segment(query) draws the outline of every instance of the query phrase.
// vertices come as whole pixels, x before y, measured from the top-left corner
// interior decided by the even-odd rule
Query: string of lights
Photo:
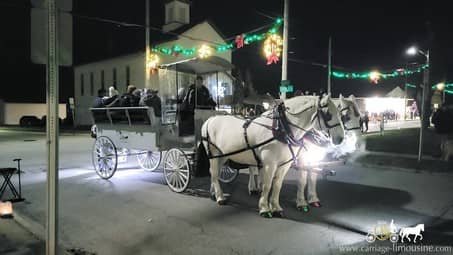
[[[448,94],[452,94],[453,96],[453,90],[447,89],[449,88],[453,88],[453,83],[447,83],[443,85],[445,86],[443,90]],[[407,83],[406,86],[407,87],[411,88],[415,88],[418,87],[412,84]],[[437,89],[438,84],[432,86],[432,89],[435,90]]]
[[[425,64],[413,69],[408,69],[402,68],[396,69],[390,72],[388,72],[382,73],[377,71],[363,72],[349,72],[333,71],[331,75],[335,78],[344,79],[369,79],[373,82],[376,83],[382,78],[386,79],[390,78],[394,78],[404,76],[411,75],[417,73],[419,73],[428,68],[428,64]]]

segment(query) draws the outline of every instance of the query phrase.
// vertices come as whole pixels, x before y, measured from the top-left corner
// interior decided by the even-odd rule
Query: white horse
[[[357,142],[360,138],[361,135],[360,130],[360,112],[355,97],[352,95],[346,99],[340,93],[340,96],[336,103],[338,107],[341,120],[344,126],[345,134],[345,138],[341,144],[335,148],[339,154],[349,153],[355,151]],[[307,159],[302,151],[301,160],[302,166],[301,168],[297,194],[296,205],[297,209],[301,211],[308,212],[309,210],[309,205],[313,207],[322,207],[317,192],[317,178],[318,176],[317,171],[309,166],[304,166],[304,158]],[[305,197],[305,188],[307,185],[307,197]],[[311,155],[307,158],[310,159]]]
[[[299,143],[303,136],[308,130],[313,129],[330,133],[333,143],[340,144],[344,137],[344,129],[338,114],[338,110],[331,100],[329,96],[325,95],[321,98],[317,97],[295,97],[284,101],[284,105],[277,105],[273,111],[266,112],[256,119],[249,121],[232,116],[216,116],[209,119],[203,124],[201,131],[203,139],[203,145],[210,159],[211,191],[219,205],[225,204],[225,198],[219,182],[219,169],[229,159],[237,163],[254,166],[259,166],[263,174],[263,187],[259,203],[259,214],[264,217],[283,217],[283,210],[279,202],[279,195],[283,180],[293,160],[297,158],[296,154],[301,148]]]
[[[404,238],[407,238],[409,241],[410,243],[411,239],[410,240],[409,235],[415,235],[413,240],[415,244],[416,242],[417,237],[420,237],[419,241],[423,239],[421,232],[424,231],[424,224],[419,224],[414,227],[401,228],[399,234],[401,238],[401,242],[404,243]]]

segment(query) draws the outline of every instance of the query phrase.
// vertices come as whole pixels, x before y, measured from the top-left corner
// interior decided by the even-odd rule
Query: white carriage
[[[229,85],[218,78],[228,76],[228,72],[233,67],[230,63],[218,57],[211,57],[207,59],[195,58],[161,66],[159,71],[160,75],[156,79],[159,83],[159,93],[162,103],[162,116],[157,117],[152,107],[122,107],[94,108],[90,109],[96,129],[96,139],[93,146],[92,159],[94,168],[99,176],[104,179],[108,179],[112,177],[117,169],[119,158],[129,156],[135,156],[141,168],[148,171],[153,171],[159,168],[163,159],[162,165],[164,177],[170,189],[176,192],[182,192],[187,188],[197,166],[195,154],[200,142],[200,132],[202,123],[211,116],[222,114],[228,114],[228,108],[221,108],[227,104],[227,96],[219,94],[219,86]],[[182,125],[180,119],[179,104],[181,97],[180,90],[189,86],[196,75],[202,75],[214,84],[211,89],[217,87],[212,96],[217,102],[217,110],[195,109],[194,135],[181,135]],[[221,170],[222,181],[231,183],[237,176],[239,171],[226,166]],[[233,95],[231,86],[229,94]]]

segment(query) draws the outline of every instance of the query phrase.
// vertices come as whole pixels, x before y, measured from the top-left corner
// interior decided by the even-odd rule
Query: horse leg
[[[307,178],[308,172],[303,169],[300,170],[300,177],[298,180],[298,185],[297,194],[296,205],[297,209],[301,211],[308,212],[309,210],[308,204],[305,198],[305,188],[307,184]]]
[[[248,187],[249,191],[249,195],[258,195],[260,191],[260,185],[261,187],[259,172],[257,167],[252,166],[250,167],[249,168],[249,182]]]
[[[308,202],[311,206],[316,207],[321,207],[320,201],[317,195],[316,186],[317,188],[317,178],[318,174],[312,171],[308,175],[308,181],[307,196]]]
[[[280,191],[285,177],[288,170],[289,170],[289,166],[285,166],[281,167],[278,167],[276,171],[275,176],[272,181],[272,192],[270,200],[270,204],[272,212],[273,217],[283,217],[283,210],[279,203],[279,201]]]
[[[223,192],[221,188],[219,180],[219,176],[220,166],[221,166],[225,163],[224,160],[218,159],[211,159],[210,162],[211,185],[211,197],[215,198],[216,202],[220,205],[224,205],[226,203],[226,199],[224,197]]]
[[[260,215],[266,218],[271,218],[272,214],[269,205],[269,195],[271,187],[273,177],[274,177],[276,167],[275,166],[265,165],[262,170],[263,178],[263,183],[261,195],[259,201],[259,211]]]

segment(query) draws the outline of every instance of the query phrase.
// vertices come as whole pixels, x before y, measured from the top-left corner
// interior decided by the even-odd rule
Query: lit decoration
[[[270,34],[264,43],[264,53],[267,59],[267,65],[274,64],[278,62],[281,54],[283,42],[281,37],[277,34]]]
[[[0,217],[4,218],[8,218],[13,216],[13,212],[12,203],[8,201],[6,202],[1,202],[0,200]]]
[[[211,47],[207,46],[209,45],[203,44],[198,50],[198,54],[199,58],[206,58],[210,56],[212,54]]]
[[[157,70],[160,60],[159,56],[156,54],[150,53],[147,60],[148,61],[146,67],[147,65],[147,69],[151,71],[151,73],[153,73]]]
[[[211,46],[215,51],[219,52],[223,52],[237,48],[241,48],[247,45],[264,40],[265,40],[268,34],[276,34],[283,23],[283,19],[278,18],[267,32],[262,31],[257,33],[243,33],[238,35],[234,37],[225,44],[216,44]],[[176,56],[176,57],[180,55],[189,56],[199,55],[199,52],[197,51],[197,47],[187,48],[181,46],[176,44],[171,46],[155,46],[152,48],[152,52],[158,53],[166,55]]]
[[[238,49],[244,47],[244,35],[242,34],[237,36],[236,37],[235,41],[236,45],[236,49],[237,47]]]
[[[428,64],[427,66],[426,64],[414,69],[405,69],[399,68],[391,72],[385,73],[380,73],[379,78],[387,79],[390,78],[394,78],[403,76],[412,75],[416,73],[419,73],[428,68]],[[372,72],[361,72],[363,73],[355,72],[347,72],[333,71],[332,74],[333,77],[341,79],[370,79],[370,76]]]
[[[452,94],[453,96],[453,90],[449,90],[448,88],[453,88],[453,83],[445,83],[444,88],[445,93],[450,94]],[[408,84],[405,84],[406,87],[411,88],[417,88],[417,86],[412,84],[406,83]],[[437,85],[433,85],[432,88],[434,90],[438,89],[438,85],[440,84],[435,84]]]
[[[374,84],[377,84],[378,83],[381,76],[381,74],[379,72],[375,71],[371,72],[370,71],[369,78]]]

